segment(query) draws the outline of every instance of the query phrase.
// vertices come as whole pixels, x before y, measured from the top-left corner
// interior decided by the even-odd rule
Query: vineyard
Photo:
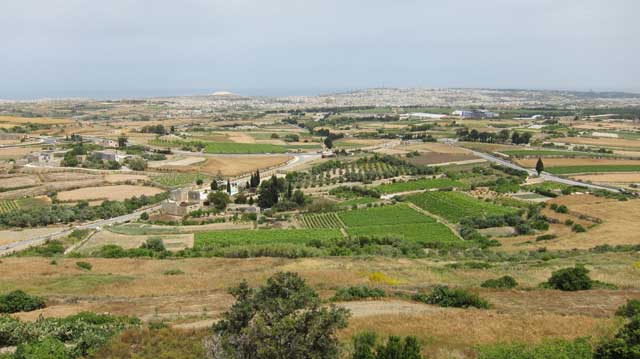
[[[341,220],[336,213],[309,214],[301,216],[300,221],[305,228],[312,228],[310,229],[319,228],[343,228],[344,226]]]
[[[233,142],[217,142],[195,141],[167,140],[161,139],[155,139],[149,142],[150,145],[165,147],[179,147],[186,150],[197,151],[203,150],[207,153],[230,154],[245,154],[268,153],[283,153],[288,152],[286,148],[282,146],[269,144],[237,143]]]
[[[463,188],[467,186],[460,182],[447,178],[439,178],[435,179],[422,179],[406,182],[399,182],[381,185],[374,188],[380,192],[386,194],[420,190],[426,190],[431,189],[451,187]]]
[[[13,211],[20,209],[16,201],[14,200],[1,200],[0,203],[0,214],[2,214]]]
[[[350,211],[340,212],[339,217],[348,228],[387,225],[399,225],[413,223],[435,222],[433,218],[424,215],[412,209],[406,205],[402,204],[400,205],[379,207]]]
[[[559,166],[547,168],[545,170],[551,173],[556,174],[564,174],[587,173],[598,173],[621,172],[635,172],[640,171],[640,165],[582,165],[580,166]]]
[[[447,191],[445,192],[427,192],[407,197],[408,200],[423,209],[442,217],[451,222],[457,222],[466,217],[481,217],[493,215],[501,215],[514,213],[515,209],[509,207],[505,207],[488,202],[480,200],[460,192]]]

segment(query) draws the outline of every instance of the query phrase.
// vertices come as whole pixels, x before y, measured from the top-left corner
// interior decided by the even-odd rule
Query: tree
[[[280,194],[284,189],[284,179],[279,179],[274,175],[268,180],[266,180],[261,183],[258,192],[258,203],[260,207],[266,208],[270,208],[277,204],[279,200]]]
[[[217,180],[213,179],[210,185],[211,190],[216,191],[219,189],[218,185]]]
[[[327,136],[324,140],[324,145],[329,149],[331,149],[333,146],[333,141],[331,137],[332,136]]]
[[[201,185],[203,184],[203,179],[199,178],[197,179],[196,180],[196,185],[200,186]]]
[[[118,137],[118,147],[123,148],[127,146],[127,144],[128,138],[126,136],[122,135]]]
[[[231,194],[231,184],[229,178],[227,181],[227,185],[226,190],[229,195]]]
[[[570,291],[587,290],[592,288],[593,282],[588,274],[590,272],[583,266],[577,265],[572,268],[564,268],[554,272],[548,281],[548,284],[551,288],[566,291]]]
[[[544,169],[544,165],[543,162],[539,156],[535,169],[539,176],[540,175]]]
[[[132,170],[137,171],[143,171],[145,170],[147,166],[147,162],[141,158],[129,158],[131,159],[127,159],[126,163],[128,167]]]
[[[214,207],[215,208],[220,211],[224,210],[230,202],[230,199],[227,193],[219,191],[215,192],[210,192],[207,197],[209,201]]]
[[[143,212],[140,216],[140,219],[145,221],[149,219],[149,214],[147,212]]]
[[[618,332],[612,340],[604,344],[597,349],[594,355],[594,359],[636,359],[640,358],[640,316],[636,316]]]
[[[339,350],[339,343],[336,337],[336,331],[346,327],[349,311],[343,308],[321,306],[321,301],[317,293],[309,287],[298,274],[289,272],[279,272],[267,280],[266,284],[254,290],[245,282],[230,290],[236,301],[229,311],[224,314],[222,320],[213,326],[214,335],[206,340],[205,345],[208,357],[215,359],[240,358],[263,359],[293,359],[306,358],[329,359],[338,358]]]

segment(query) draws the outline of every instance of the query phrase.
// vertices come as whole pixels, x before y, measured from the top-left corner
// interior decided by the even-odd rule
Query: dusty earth
[[[99,200],[123,200],[135,196],[139,196],[143,195],[150,196],[163,192],[163,190],[159,188],[146,186],[126,185],[116,185],[114,186],[86,187],[72,190],[59,192],[57,197],[61,201]]]

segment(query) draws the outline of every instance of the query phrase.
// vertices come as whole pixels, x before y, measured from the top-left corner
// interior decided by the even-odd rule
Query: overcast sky
[[[106,97],[182,94],[228,90],[249,94],[305,94],[328,91],[372,87],[465,87],[621,90],[640,92],[640,1],[636,0],[232,0],[1,0],[0,5],[0,98],[56,97],[61,96]]]

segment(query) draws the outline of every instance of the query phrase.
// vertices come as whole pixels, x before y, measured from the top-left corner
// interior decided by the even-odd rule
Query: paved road
[[[618,193],[622,191],[617,188],[590,184],[568,179],[559,177],[547,172],[542,172],[540,177],[546,180],[565,184],[570,185],[585,187],[593,189],[597,189],[604,190]],[[534,170],[521,167],[513,163],[485,153],[471,150],[473,154],[489,161],[507,167],[518,170],[525,171],[532,176],[537,176],[537,172]]]

